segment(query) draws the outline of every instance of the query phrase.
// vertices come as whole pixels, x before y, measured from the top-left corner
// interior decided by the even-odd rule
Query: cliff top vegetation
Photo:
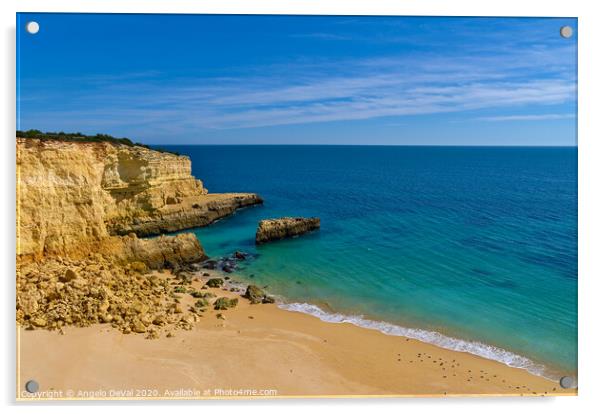
[[[134,142],[130,139],[125,137],[119,138],[106,134],[86,135],[80,132],[68,133],[62,131],[58,132],[44,132],[34,129],[24,131],[16,130],[16,138],[27,138],[45,140],[54,140],[70,142],[106,142],[114,144],[119,144],[133,147],[134,146],[138,146],[157,151],[179,155],[179,153],[155,147],[151,147],[141,143]]]

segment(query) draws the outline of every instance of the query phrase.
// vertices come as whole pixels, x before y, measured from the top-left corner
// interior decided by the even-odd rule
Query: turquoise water
[[[211,226],[194,230],[210,256],[227,256],[237,249],[258,254],[238,271],[245,282],[253,282],[282,297],[289,309],[307,312],[334,322],[347,321],[395,334],[407,335],[455,349],[465,350],[552,377],[577,372],[577,148],[409,147],[281,146],[175,146],[170,148],[191,157],[194,176],[201,178],[210,192],[257,192],[266,200],[264,206],[245,209]],[[322,230],[294,239],[254,246],[254,235],[258,220],[278,216],[320,216]]]

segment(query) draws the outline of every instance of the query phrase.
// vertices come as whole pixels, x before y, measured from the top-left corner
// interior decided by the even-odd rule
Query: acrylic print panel
[[[18,399],[43,398],[227,398],[317,396],[575,395],[577,391],[577,190],[576,84],[577,20],[572,18],[501,18],[55,14],[17,15],[17,111],[18,244],[17,265]]]

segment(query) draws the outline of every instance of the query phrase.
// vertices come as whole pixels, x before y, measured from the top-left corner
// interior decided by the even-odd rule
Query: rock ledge
[[[297,236],[320,228],[320,219],[316,217],[309,218],[297,217],[283,217],[283,218],[260,220],[256,234],[256,244],[260,244],[275,240],[278,240]]]

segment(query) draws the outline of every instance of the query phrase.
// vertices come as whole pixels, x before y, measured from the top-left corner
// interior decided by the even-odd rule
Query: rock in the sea
[[[260,244],[275,240],[297,236],[320,228],[320,219],[316,217],[311,218],[295,217],[285,217],[283,218],[262,220],[259,223],[256,234],[256,244]]]
[[[239,251],[236,251],[233,256],[236,260],[246,260],[247,254],[243,252]]]

